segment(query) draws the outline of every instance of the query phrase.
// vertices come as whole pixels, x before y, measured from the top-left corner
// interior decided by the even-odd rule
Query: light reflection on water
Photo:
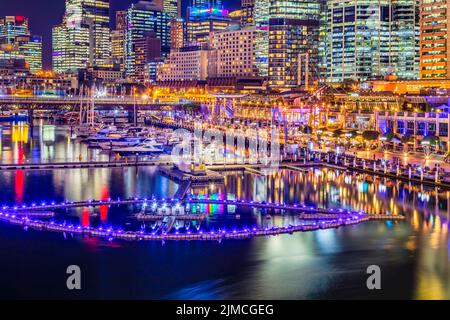
[[[60,242],[60,235],[26,232],[7,226],[0,225],[0,248],[15,269],[2,264],[0,271],[4,274],[10,272],[23,279],[23,286],[27,285],[27,265],[35,264],[46,281],[52,283],[53,273],[46,271],[46,258],[56,265],[78,258],[93,269],[103,268],[101,274],[94,273],[89,283],[97,289],[86,292],[87,297],[116,298],[182,298],[186,299],[251,298],[258,299],[380,297],[396,298],[439,299],[450,298],[450,276],[448,230],[450,193],[388,180],[325,169],[313,169],[303,173],[282,170],[266,176],[236,173],[227,176],[225,186],[215,185],[194,189],[194,193],[213,198],[232,198],[271,202],[302,203],[324,207],[345,208],[375,213],[405,214],[408,221],[400,223],[379,222],[319,232],[223,243],[168,243],[163,246],[159,244],[121,243],[105,243],[94,239]],[[177,191],[178,185],[149,168],[99,169],[5,172],[0,174],[0,203],[29,203],[42,200],[51,201],[96,199],[122,197],[172,196]],[[99,159],[96,152],[67,138],[67,128],[34,126],[32,134],[25,126],[3,127],[0,132],[0,162],[76,160],[80,153],[86,159]],[[383,268],[383,293],[368,292],[365,288],[365,267],[377,263]],[[259,223],[281,224],[285,218],[277,215],[268,223],[253,211],[243,212]],[[130,215],[129,211],[99,211],[99,219],[107,221],[115,216]],[[223,208],[211,205],[203,208],[212,218],[220,222]],[[29,294],[33,297],[58,293],[55,297],[71,297],[65,292],[34,291],[30,287]],[[124,279],[122,284],[104,286],[98,285],[116,277]],[[86,212],[79,210],[79,221],[86,224]],[[14,286],[2,278],[0,287],[8,288]],[[106,260],[117,266],[104,266],[101,261]],[[37,285],[36,280],[31,280],[29,285]],[[23,255],[17,256],[15,251],[23,251]],[[7,297],[6,291],[0,294]]]

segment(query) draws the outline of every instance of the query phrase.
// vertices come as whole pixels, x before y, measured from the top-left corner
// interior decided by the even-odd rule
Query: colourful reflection
[[[82,211],[81,218],[81,222],[82,226],[87,227],[90,225],[90,212],[89,208],[83,208]]]
[[[15,199],[17,204],[22,204],[24,196],[24,194],[25,174],[23,170],[18,170],[16,171],[15,172],[14,182],[15,188]],[[24,152],[23,151],[23,147],[22,143],[18,143],[17,146],[18,159],[18,163],[21,164],[24,162],[25,158]]]
[[[107,205],[103,205],[99,207],[100,213],[100,219],[102,222],[106,222],[108,218],[108,214],[109,208]],[[109,191],[108,186],[104,185],[102,188],[101,193],[101,200],[104,201],[108,200],[109,198]]]
[[[21,123],[23,124],[12,125],[12,134],[11,139],[12,137],[12,142],[18,143],[21,142],[27,144],[29,140],[29,126],[26,124]]]

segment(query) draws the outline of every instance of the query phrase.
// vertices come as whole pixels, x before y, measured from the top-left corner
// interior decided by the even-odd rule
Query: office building
[[[216,8],[201,8],[196,7],[188,9],[187,34],[189,43],[195,45],[204,45],[209,43],[209,37],[211,32],[224,31],[229,27],[231,20],[228,14],[228,10],[215,7]]]
[[[27,35],[25,36],[20,36],[16,37],[15,41],[20,53],[23,57],[29,66],[30,72],[35,73],[42,70],[42,37],[38,36],[31,36]]]
[[[163,0],[163,10],[169,14],[170,18],[181,18],[181,0]]]
[[[241,8],[242,12],[241,19],[241,23],[243,27],[249,26],[253,26],[254,24],[254,17],[255,1],[257,0],[242,0],[241,3]]]
[[[420,13],[420,79],[450,79],[450,40],[448,36],[450,31],[450,1],[446,0],[421,0],[420,5],[421,10]]]
[[[269,10],[269,85],[274,88],[307,87],[312,84],[317,77],[316,71],[318,60],[319,22],[320,5],[317,1],[301,0],[271,0]]]
[[[185,82],[206,81],[208,74],[208,62],[209,50],[203,50],[199,47],[186,47],[179,51],[171,52],[169,56],[164,63],[158,66],[157,77],[157,82]]]
[[[418,6],[416,0],[349,0],[345,1],[331,0],[328,4],[328,11],[326,45],[327,82],[362,81],[372,79],[382,79],[389,76],[394,76],[401,79],[417,79],[419,75],[418,71],[419,59],[418,26]]]
[[[29,28],[28,18],[21,16],[7,16],[0,19],[0,45],[2,45],[2,51],[1,55],[10,59],[24,59],[30,71],[34,73],[42,69],[42,37],[38,36],[32,35]]]
[[[170,32],[171,46],[170,44],[171,51],[180,49],[184,46],[185,40],[185,25],[183,19],[178,18],[176,19],[171,19],[170,24]]]
[[[136,4],[132,4],[128,11],[127,16],[128,26],[126,32],[126,73],[128,77],[135,78],[140,78],[141,76],[136,68],[137,54],[135,51],[136,47],[136,42],[143,38],[146,33],[153,31],[161,41],[161,56],[167,56],[170,51],[170,16],[162,10],[162,5],[155,2],[145,1],[141,1]]]
[[[120,70],[123,71],[125,70],[126,46],[126,41],[127,19],[127,11],[118,11],[116,14],[116,25],[115,29],[111,33],[111,56],[112,64],[116,64],[120,66]]]
[[[65,72],[69,71],[74,72],[78,69],[90,66],[104,66],[108,64],[111,54],[110,17],[109,19],[110,4],[109,0],[98,0],[94,1],[76,0],[66,0],[66,9],[62,24],[53,28],[53,56],[59,57],[54,60],[54,69],[60,72]]]
[[[135,74],[134,80],[142,82],[146,79],[146,68],[149,63],[155,61],[159,60],[161,56],[161,39],[157,37],[155,31],[150,31],[146,33],[140,38],[135,41],[133,49],[136,55],[135,68],[134,66]]]
[[[23,36],[30,35],[28,20],[28,18],[21,16],[8,16],[0,18],[0,44],[14,44],[17,36]]]
[[[213,32],[211,39],[211,48],[209,62],[208,77],[215,78],[234,78],[257,77],[262,76],[263,71],[259,70],[256,58],[256,53],[255,46],[258,29],[251,27],[239,30],[218,32]]]

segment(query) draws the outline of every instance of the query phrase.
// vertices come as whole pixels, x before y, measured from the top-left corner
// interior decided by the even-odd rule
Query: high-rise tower
[[[60,43],[54,43],[53,46],[58,49],[56,54],[61,54],[58,68],[74,71],[80,68],[84,68],[88,66],[106,66],[111,55],[110,19],[109,15],[110,11],[110,0],[66,0],[66,9],[63,23],[53,29],[54,35],[54,41],[59,39]]]

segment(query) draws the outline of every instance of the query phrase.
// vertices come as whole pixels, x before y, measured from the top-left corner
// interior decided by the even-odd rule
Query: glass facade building
[[[260,75],[264,77],[268,77],[269,71],[269,12],[270,0],[254,0],[253,23],[257,30],[256,33],[255,45],[256,59],[256,63],[260,71]]]
[[[66,27],[64,23],[56,26],[52,30],[52,61],[53,71],[57,73],[62,73],[71,68],[67,63],[69,59],[66,59],[66,55],[67,41],[68,41]]]
[[[222,0],[192,0],[192,7],[199,8],[213,8],[211,7],[221,8],[222,6]]]
[[[399,78],[404,79],[418,79],[420,74],[420,0],[394,0],[393,15],[396,37],[395,43],[398,45],[398,53],[395,59],[396,67],[395,71]]]
[[[28,18],[21,16],[7,16],[0,19],[0,43],[5,44],[14,44],[16,36],[30,35],[29,27],[28,22]]]
[[[126,32],[126,74],[130,77],[139,77],[136,68],[136,51],[135,53],[136,44],[147,32],[154,32],[159,39],[161,39],[161,54],[166,57],[170,51],[170,22],[171,18],[169,14],[161,10],[160,8],[149,2],[142,1],[132,5],[128,10],[127,17],[128,24]]]
[[[420,78],[425,79],[449,79],[450,75],[449,64],[450,46],[448,35],[450,31],[449,25],[450,19],[450,0],[421,0],[420,49]]]
[[[177,18],[181,17],[181,0],[163,0],[163,7],[164,11],[168,13],[171,18]]]
[[[197,7],[193,8],[189,8],[188,10],[187,33],[188,37],[187,41],[192,45],[205,45],[209,43],[210,39],[210,33],[212,32],[225,31],[230,25],[231,21],[228,10],[217,8],[204,8]]]
[[[32,73],[42,70],[42,37],[32,35],[29,29],[28,18],[21,16],[7,16],[0,19],[0,42],[2,53],[2,57],[8,57],[11,59],[24,59],[27,65]]]
[[[29,67],[31,73],[35,73],[42,70],[42,36],[20,36],[16,38],[16,42],[19,48],[20,53],[22,54]]]
[[[306,0],[271,0],[269,10],[269,85],[272,87],[289,87],[306,86],[312,84],[317,67],[318,61],[319,21],[320,7],[319,2]]]
[[[419,75],[418,71],[419,55],[418,30],[419,14],[417,0],[329,0],[327,7],[327,24],[325,48],[326,68],[327,72],[326,77],[328,82],[363,81],[373,79],[381,79],[388,75],[393,74],[402,79],[417,79]]]
[[[254,19],[255,0],[242,0],[241,3],[242,16],[241,19],[241,24],[243,27],[250,26],[255,26]]]
[[[61,72],[72,71],[90,66],[107,66],[111,55],[110,16],[110,0],[66,0],[66,11],[63,19],[63,23],[53,28],[53,54],[54,60],[53,67],[55,71]]]

